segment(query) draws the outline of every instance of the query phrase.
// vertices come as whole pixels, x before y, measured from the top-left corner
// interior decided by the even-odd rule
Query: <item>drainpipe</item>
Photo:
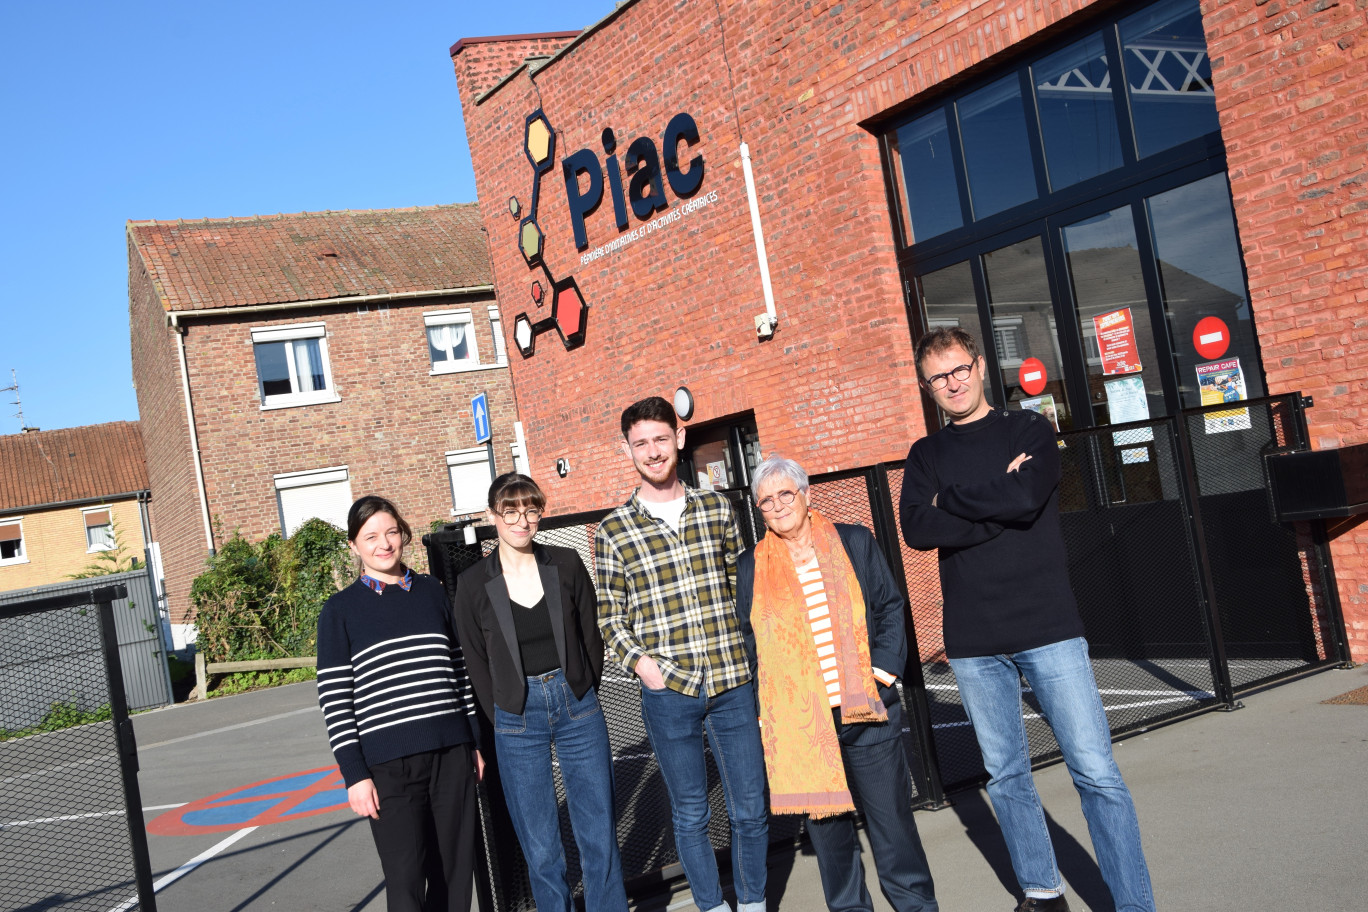
[[[202,462],[193,410],[184,342],[185,327],[178,322],[177,314],[171,312],[168,316],[171,330],[176,334],[180,371],[197,487],[207,548],[211,556],[216,553],[202,467]]]
[[[739,148],[742,164],[748,204],[761,279],[762,289],[766,312],[755,317],[755,326],[758,338],[763,340],[771,337],[777,326],[777,317],[766,252],[764,237],[761,225],[757,197],[748,144],[741,141]]]

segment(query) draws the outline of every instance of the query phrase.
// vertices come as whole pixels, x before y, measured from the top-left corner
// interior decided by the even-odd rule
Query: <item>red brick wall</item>
[[[1316,406],[1307,413],[1313,444],[1318,449],[1368,443],[1368,173],[1368,0],[1283,0],[1222,3],[1202,2],[1237,219],[1270,394],[1300,390],[1315,397]],[[1368,526],[1343,530],[1331,544],[1336,576],[1355,660],[1368,662]]]
[[[1041,0],[909,3],[884,0],[796,4],[723,3],[723,23],[712,5],[636,0],[531,78],[523,72],[476,106],[475,97],[491,86],[492,47],[465,45],[453,58],[507,331],[520,311],[543,317],[527,293],[534,277],[517,250],[518,221],[506,211],[509,196],[529,206],[533,172],[521,150],[525,117],[541,105],[557,132],[557,166],[542,179],[539,216],[548,266],[557,277],[573,274],[591,307],[585,347],[566,353],[553,335],[539,337],[536,356],[513,360],[534,474],[546,481],[555,505],[569,510],[601,506],[624,498],[636,479],[616,447],[619,409],[640,396],[689,385],[699,404],[694,424],[753,408],[763,449],[793,455],[815,472],[898,458],[924,430],[877,141],[869,121],[919,102],[928,91],[1001,64],[1040,35],[1121,3]],[[1302,389],[1318,397],[1311,417],[1317,447],[1368,440],[1368,339],[1365,145],[1364,0],[1205,2],[1205,12],[1237,214],[1270,392]],[[598,137],[605,126],[616,131],[620,158],[635,136],[658,137],[669,118],[681,110],[696,117],[708,170],[701,192],[717,191],[718,202],[584,267],[574,249],[559,161],[586,146],[606,162]],[[757,344],[752,321],[763,308],[737,147],[743,137],[751,147],[780,321],[774,340]],[[1357,657],[1368,660],[1368,532],[1342,533],[1333,549]],[[606,185],[603,203],[586,219],[591,249],[618,237]],[[562,481],[551,469],[557,456],[569,456],[575,469]],[[520,60],[525,49],[511,45],[505,59]]]
[[[208,552],[196,486],[175,336],[166,324],[165,311],[138,253],[130,240],[128,282],[131,356],[151,494],[149,507],[152,540],[160,543],[171,623],[189,622],[189,584],[201,570]]]
[[[497,470],[511,471],[515,416],[509,370],[498,368],[432,376],[423,320],[424,311],[470,307],[481,363],[493,362],[493,342],[486,312],[494,297],[487,295],[376,306],[233,315],[187,321],[186,346],[210,513],[228,536],[235,528],[252,541],[281,530],[273,475],[347,465],[353,497],[373,492],[392,498],[419,535],[436,519],[450,520],[451,494],[445,452],[476,447],[470,399],[483,390],[488,393]],[[251,327],[326,322],[329,359],[334,385],[342,401],[262,411],[250,331]]]

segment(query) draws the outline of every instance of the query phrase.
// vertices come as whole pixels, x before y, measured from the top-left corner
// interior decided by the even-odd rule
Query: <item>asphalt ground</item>
[[[1324,700],[1368,684],[1368,668],[1323,672],[1244,696],[1241,711],[1206,713],[1117,742],[1117,758],[1134,793],[1159,908],[1177,910],[1313,909],[1334,912],[1363,909],[1368,821],[1368,791],[1361,784],[1368,753],[1368,705],[1322,705]],[[367,825],[345,809],[291,817],[254,826],[219,818],[219,830],[185,826],[182,835],[161,835],[167,821],[199,805],[199,823],[215,823],[214,810],[203,799],[238,788],[332,766],[311,683],[140,714],[134,719],[142,768],[140,779],[154,878],[163,883],[157,894],[159,909],[223,912],[268,908],[339,911],[384,909],[383,881]],[[1014,908],[1014,884],[1001,838],[982,790],[954,793],[950,809],[916,814],[943,909],[992,912]],[[1036,773],[1074,912],[1103,912],[1112,908],[1095,866],[1076,794],[1062,764]],[[778,849],[771,856],[769,908],[786,912],[819,912],[824,908],[815,859],[805,850]],[[688,890],[681,885],[673,894],[651,896],[637,905],[641,909],[688,908]],[[278,798],[269,786],[240,806],[267,817]],[[877,910],[887,910],[871,864],[866,872]],[[318,775],[311,787],[326,799],[330,784]],[[55,821],[39,827],[86,825],[80,821]]]

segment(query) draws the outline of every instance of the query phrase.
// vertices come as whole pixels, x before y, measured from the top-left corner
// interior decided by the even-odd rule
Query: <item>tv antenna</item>
[[[17,379],[16,371],[11,369],[12,383],[11,387],[0,388],[0,391],[6,392],[13,391],[15,394],[15,398],[11,404],[17,407],[18,411],[13,416],[19,419],[21,430],[26,430],[27,428],[22,409],[20,394],[20,389]]]

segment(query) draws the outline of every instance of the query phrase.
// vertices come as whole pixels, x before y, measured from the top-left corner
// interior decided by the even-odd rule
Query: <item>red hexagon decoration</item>
[[[587,308],[574,279],[570,278],[557,284],[552,309],[552,318],[566,348],[573,349],[583,344],[585,336],[585,326],[587,314]]]
[[[544,302],[545,292],[540,280],[534,280],[531,286],[531,297],[535,304],[540,307]]]

